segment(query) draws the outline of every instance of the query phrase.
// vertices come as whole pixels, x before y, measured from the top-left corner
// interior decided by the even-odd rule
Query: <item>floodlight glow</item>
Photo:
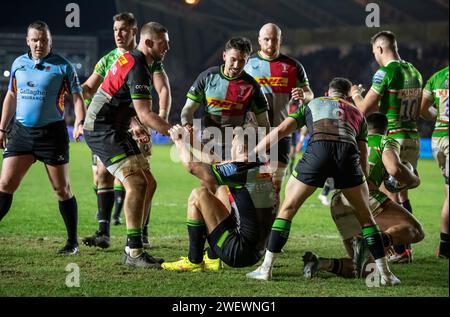
[[[186,4],[190,5],[194,5],[198,4],[200,0],[184,0]]]

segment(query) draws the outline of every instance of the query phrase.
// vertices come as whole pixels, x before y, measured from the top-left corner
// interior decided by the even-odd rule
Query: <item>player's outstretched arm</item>
[[[277,143],[280,139],[289,135],[297,129],[297,123],[295,119],[288,117],[277,127],[274,129],[260,141],[252,152],[260,154],[265,154],[273,145]]]
[[[357,107],[363,114],[366,118],[370,114],[374,112],[378,111],[378,106],[381,96],[372,89],[368,91],[365,97],[360,94],[364,91],[361,85],[353,85],[351,89],[351,96]]]
[[[138,117],[141,123],[151,128],[164,135],[169,135],[169,131],[170,127],[169,123],[161,118],[155,113],[151,111],[151,99],[134,99],[133,104],[136,111]]]
[[[182,163],[188,172],[193,175],[200,179],[203,185],[208,188],[211,192],[215,192],[217,185],[217,183],[214,177],[211,173],[211,164],[203,162],[204,157],[201,152],[199,156],[194,154],[194,149],[191,144],[193,140],[192,139],[192,132],[190,128],[179,126],[181,125],[175,125],[169,130],[170,136],[172,140],[176,146]],[[196,143],[195,141],[192,143]]]

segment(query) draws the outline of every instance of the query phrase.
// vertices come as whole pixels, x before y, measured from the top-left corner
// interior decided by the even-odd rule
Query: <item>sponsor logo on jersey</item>
[[[290,65],[283,63],[281,63],[282,69],[282,73],[288,73],[288,66]]]
[[[398,92],[398,97],[404,99],[402,98],[415,97],[419,97],[421,94],[421,88],[414,88],[410,89],[403,89]]]
[[[111,67],[110,71],[111,71],[113,75],[115,75],[117,71],[117,66],[115,62]]]
[[[219,108],[223,110],[232,110],[230,109],[236,110],[240,110],[243,108],[243,104],[234,102],[228,100],[224,100],[213,98],[208,98],[207,101],[208,106]]]
[[[373,84],[379,85],[381,84],[383,80],[386,75],[386,72],[382,70],[379,70],[374,74],[373,79]]]
[[[288,83],[288,78],[280,77],[257,77],[256,79],[260,85],[264,86],[279,87],[287,87]]]
[[[240,91],[238,95],[238,98],[244,98],[247,90],[251,89],[253,87],[250,85],[242,85],[238,88],[240,88]]]
[[[436,89],[435,91],[436,97],[441,98],[449,97],[448,96],[448,89]]]
[[[137,84],[139,85],[135,85],[135,90],[139,92],[144,92],[149,93],[150,91],[150,86],[146,85],[145,85]]]
[[[118,64],[121,66],[122,66],[128,63],[128,61],[124,55],[121,55],[117,60]]]
[[[32,81],[28,81],[27,84],[29,87],[36,87],[36,82]]]

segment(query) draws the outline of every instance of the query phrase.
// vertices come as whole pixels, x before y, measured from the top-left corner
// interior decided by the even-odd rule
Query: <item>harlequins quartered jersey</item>
[[[433,137],[444,137],[449,135],[449,67],[447,66],[434,74],[428,81],[424,89],[424,98],[434,101],[434,105],[437,109],[437,116]]]
[[[16,120],[26,127],[42,127],[51,123],[63,120],[65,102],[63,97],[67,94],[79,93],[82,91],[77,74],[73,66],[69,61],[58,55],[51,52],[41,60],[34,60],[29,53],[23,55],[19,57],[14,61],[12,66],[9,86],[9,90],[15,94],[17,102],[16,113]]]
[[[272,126],[277,126],[289,115],[289,103],[291,96],[291,90],[296,87],[303,87],[309,85],[306,73],[302,64],[296,60],[285,55],[281,54],[276,58],[272,59],[265,59],[259,52],[251,56],[244,70],[256,79],[260,86],[268,101],[269,107],[269,119]]]
[[[322,140],[328,140],[351,143],[357,145],[357,141],[367,141],[367,125],[363,115],[354,105],[340,98],[324,97],[314,99],[307,104],[301,106],[297,112],[288,116],[296,120],[299,129],[305,125],[307,126],[309,134],[311,135],[310,142]]]
[[[378,70],[373,76],[371,89],[382,96],[379,105],[380,111],[388,117],[388,136],[401,139],[408,138],[419,138],[417,130],[416,121],[419,108],[422,90],[422,77],[418,70],[410,63],[402,60],[394,60]]]
[[[369,149],[368,158],[370,170],[368,180],[370,181],[378,187],[382,184],[383,180],[387,173],[384,166],[382,159],[383,152],[387,150],[392,150],[399,154],[400,154],[400,144],[394,139],[384,135],[374,134],[368,134],[368,145]]]
[[[109,70],[102,84],[93,99],[87,111],[84,129],[91,131],[114,129],[124,131],[128,129],[131,117],[137,114],[131,106],[133,100],[151,99],[152,81],[152,76],[151,71],[145,60],[143,53],[138,50],[132,50],[121,55]]]
[[[104,78],[105,78],[110,68],[118,58],[120,56],[123,54],[117,47],[102,57],[97,63],[94,68],[94,73]],[[154,62],[150,67],[151,73],[163,72],[164,68],[162,62]],[[91,103],[92,99],[85,99],[86,106]]]
[[[227,77],[223,72],[224,65],[210,68],[199,75],[187,94],[187,98],[204,105],[204,112],[203,123],[204,127],[216,127],[221,128],[243,126],[246,118],[246,112],[251,111],[257,114],[267,111],[267,102],[257,82],[249,75],[245,71],[239,76],[235,78]]]
[[[267,168],[261,163],[230,162],[221,164],[212,165],[212,170],[219,185],[226,185],[233,190],[245,190],[249,193],[255,208],[273,208],[274,204],[274,189],[271,179],[272,175],[269,169]]]

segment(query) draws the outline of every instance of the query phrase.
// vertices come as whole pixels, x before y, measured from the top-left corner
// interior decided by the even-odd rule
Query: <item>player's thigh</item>
[[[293,175],[289,179],[285,189],[285,197],[279,212],[278,217],[291,220],[294,217],[298,210],[307,198],[313,194],[317,187],[308,185],[297,179]]]
[[[382,231],[384,231],[393,226],[398,225],[406,225],[411,226],[415,228],[422,228],[418,220],[404,208],[398,204],[389,200],[385,205],[382,211],[374,218]]]

